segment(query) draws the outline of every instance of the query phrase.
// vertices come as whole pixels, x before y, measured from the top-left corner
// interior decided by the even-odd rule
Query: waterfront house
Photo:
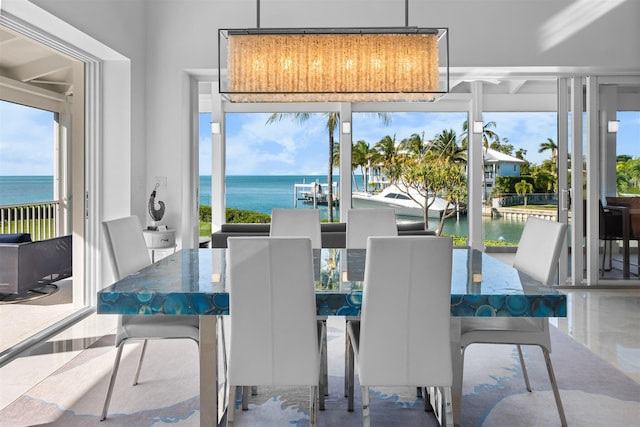
[[[484,150],[484,168],[485,190],[485,198],[489,198],[497,177],[505,176],[506,177],[520,176],[520,168],[523,163],[526,163],[523,160],[489,148]]]

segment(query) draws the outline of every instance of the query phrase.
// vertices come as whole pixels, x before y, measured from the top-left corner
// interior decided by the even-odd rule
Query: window
[[[338,165],[338,127],[334,126],[332,137],[334,149],[330,160],[328,124],[335,120],[337,113],[312,113],[301,115],[294,113],[273,114],[269,113],[226,113],[226,209],[243,210],[259,214],[241,222],[253,222],[268,221],[272,208],[319,208],[322,220],[329,220],[328,198],[331,197],[333,207],[331,217],[336,222],[339,218],[339,179],[337,167],[333,167],[331,192],[328,187],[329,164]]]

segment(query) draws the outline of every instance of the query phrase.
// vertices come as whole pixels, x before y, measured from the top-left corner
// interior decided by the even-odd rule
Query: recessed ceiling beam
[[[71,61],[61,56],[55,55],[51,55],[51,56],[27,63],[17,67],[13,67],[11,71],[14,79],[26,82],[32,81],[52,74],[61,71],[67,70],[71,68]]]

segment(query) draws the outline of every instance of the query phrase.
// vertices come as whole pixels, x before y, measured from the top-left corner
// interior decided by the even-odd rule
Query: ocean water
[[[326,183],[326,176],[306,175],[285,175],[281,176],[226,176],[226,207],[254,211],[267,214],[271,213],[272,208],[294,208],[294,184],[310,184],[315,182]],[[211,206],[211,176],[200,176],[200,205]],[[327,206],[320,206],[320,215],[323,220],[327,218]],[[313,208],[312,205],[298,201],[297,208]],[[339,215],[337,206],[334,210],[334,218]],[[334,176],[334,182],[339,183],[339,178]]]
[[[53,176],[0,176],[0,205],[28,203],[31,202],[41,202],[53,200]]]
[[[270,214],[273,207],[290,208],[294,206],[294,184],[312,183],[317,180],[321,183],[326,183],[326,176],[305,175],[307,176],[228,176],[226,181],[227,207],[249,210]],[[483,227],[486,240],[502,240],[516,244],[519,241],[525,221],[518,221],[483,217]],[[459,218],[446,218],[443,233],[447,234],[463,236],[468,235],[468,225],[466,215]],[[211,206],[211,176],[200,176],[200,204]],[[439,221],[432,218],[429,221],[429,228],[434,229],[439,226]],[[320,215],[322,219],[327,219],[326,206],[320,206]],[[298,202],[297,208],[312,208],[312,205],[305,205]],[[334,218],[339,218],[337,207],[334,213]],[[357,181],[361,184],[361,176],[356,176]],[[334,181],[338,182],[338,177],[334,177]]]
[[[321,183],[326,183],[326,176],[306,175],[287,175],[285,176],[228,176],[226,180],[227,207],[254,211],[270,214],[273,207],[290,208],[294,206],[294,184],[312,183],[317,180]],[[0,205],[47,201],[53,200],[53,176],[0,176]],[[501,219],[492,219],[485,216],[483,223],[485,239],[501,240],[518,243],[525,222]],[[468,232],[467,218],[463,216],[458,220],[452,217],[446,220],[443,233],[466,236]],[[200,204],[211,206],[211,176],[200,176]],[[323,219],[327,218],[326,206],[320,206],[320,214]],[[439,224],[436,219],[430,219],[429,228],[435,229]],[[312,206],[298,201],[297,208],[312,208]],[[337,206],[334,211],[334,218],[340,217]],[[333,181],[339,182],[337,175]]]

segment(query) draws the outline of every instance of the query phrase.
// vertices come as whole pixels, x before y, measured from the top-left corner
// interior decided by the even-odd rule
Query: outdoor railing
[[[507,193],[494,197],[493,207],[502,207],[518,205],[524,205],[524,195],[511,194]],[[558,197],[557,193],[529,193],[527,196],[527,204],[558,204]]]
[[[58,237],[58,233],[61,228],[59,222],[59,215],[60,201],[48,201],[35,203],[6,205],[0,205],[0,234],[19,233],[30,233],[33,241]]]

